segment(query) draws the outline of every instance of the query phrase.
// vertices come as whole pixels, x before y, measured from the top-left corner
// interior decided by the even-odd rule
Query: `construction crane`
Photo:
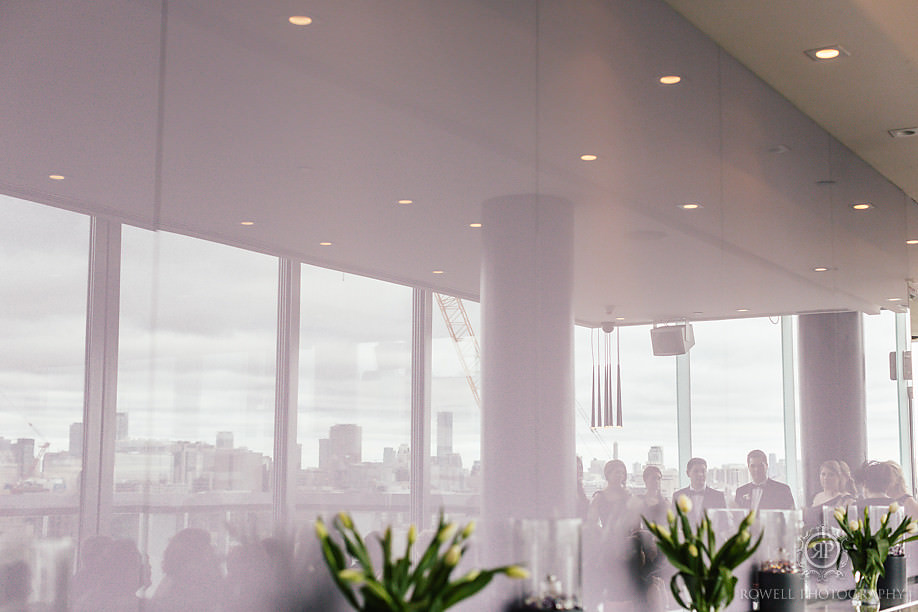
[[[434,293],[446,326],[457,352],[460,363],[465,373],[467,381],[476,404],[480,408],[481,404],[479,390],[480,364],[480,350],[478,342],[468,316],[461,299],[457,297],[438,293]]]

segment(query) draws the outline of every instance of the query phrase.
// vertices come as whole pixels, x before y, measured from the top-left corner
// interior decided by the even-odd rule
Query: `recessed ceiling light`
[[[829,271],[830,268],[823,266],[817,266],[819,267],[814,267],[813,270],[815,272],[824,272]]]
[[[434,274],[442,274],[445,272],[442,270],[435,270],[431,272]]]
[[[398,199],[398,204],[405,205],[412,204],[413,202],[413,200],[409,199],[400,199],[399,201]]]
[[[471,228],[481,228],[483,224],[479,223],[470,223],[469,226]]]
[[[697,203],[682,203],[677,205],[679,209],[680,208],[684,210],[693,210],[702,208],[702,205]]]
[[[251,221],[242,221],[241,223],[240,221],[240,225],[245,226],[253,226],[255,222]]]
[[[330,242],[320,242],[319,245],[322,246],[332,246],[332,243]]]
[[[288,20],[291,24],[301,26],[310,25],[313,21],[311,17],[305,16],[291,16]]]
[[[615,320],[620,321],[626,320],[625,319],[625,317],[616,317]]]
[[[48,176],[49,179],[54,180],[60,181],[65,179],[65,176],[56,174],[53,174]]]
[[[739,312],[749,312],[749,309],[747,308],[740,308],[735,311]]]
[[[598,156],[594,154],[584,154],[579,157],[583,161],[594,161],[598,159]]]
[[[909,239],[905,241],[907,245],[914,245],[918,244],[918,239]]]
[[[805,53],[811,59],[815,61],[824,61],[831,60],[850,55],[841,45],[831,45],[823,47],[806,50]]]
[[[666,85],[672,85],[681,82],[681,77],[677,75],[667,75],[659,78],[659,83]]]
[[[851,205],[851,208],[855,210],[867,210],[872,208],[875,206],[869,202],[858,202]]]
[[[900,128],[888,130],[889,135],[894,138],[905,138],[914,136],[918,135],[918,127],[907,127],[905,128]]]
[[[898,297],[889,297],[891,298],[887,298],[887,301],[893,302],[902,301],[902,298]]]

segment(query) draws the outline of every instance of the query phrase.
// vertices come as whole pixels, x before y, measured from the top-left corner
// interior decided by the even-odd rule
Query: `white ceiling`
[[[511,193],[543,193],[567,197],[575,206],[575,312],[583,323],[621,317],[628,323],[850,309],[874,312],[906,296],[906,280],[918,266],[904,244],[917,222],[911,195],[918,194],[918,140],[892,140],[886,129],[918,125],[917,45],[907,31],[918,19],[909,2],[834,1],[669,1],[784,95],[778,94],[667,5],[656,1],[408,0],[228,0],[218,3],[133,1],[3,0],[0,14],[0,192],[227,242],[328,266],[473,296],[477,293],[482,230],[467,227],[480,219],[482,201]],[[852,55],[830,65],[811,62],[802,51],[827,43],[842,43]],[[301,13],[315,19],[308,27],[291,26],[286,18]],[[684,82],[667,88],[656,81],[664,74],[680,74]],[[875,203],[867,213],[850,210],[855,200]],[[676,203],[701,202],[697,211],[679,210]],[[582,152],[600,156],[594,163],[579,161]]]

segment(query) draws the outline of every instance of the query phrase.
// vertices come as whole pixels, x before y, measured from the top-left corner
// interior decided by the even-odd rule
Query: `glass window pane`
[[[5,222],[0,227],[0,364],[0,559],[6,568],[21,562],[32,569],[30,609],[50,609],[55,595],[54,569],[57,559],[70,552],[78,531],[79,492],[82,467],[82,427],[90,217],[1,195],[0,208]]]
[[[89,232],[90,217],[1,195],[0,205],[5,221],[0,228],[0,314],[3,352],[0,358],[0,474],[4,490],[0,498],[2,513],[37,515],[75,512],[78,505],[80,471],[82,466],[82,429]],[[75,520],[59,518],[51,521],[16,519],[12,523],[29,522],[29,532],[36,536],[76,535]],[[8,521],[2,526],[12,528]]]
[[[678,439],[677,428],[675,362],[673,357],[653,356],[649,326],[623,326],[611,334],[612,368],[614,377],[617,349],[617,335],[621,333],[621,388],[623,428],[591,430],[591,416],[594,357],[602,348],[601,331],[578,326],[575,330],[575,346],[576,448],[584,466],[584,491],[588,498],[605,486],[602,468],[607,461],[614,458],[624,460],[628,473],[628,487],[638,495],[644,492],[643,469],[650,464],[660,467],[663,474],[660,493],[669,497],[678,487]]]
[[[708,485],[725,491],[728,502],[734,498],[736,488],[750,480],[746,464],[746,454],[755,447],[768,455],[768,476],[782,482],[786,480],[781,332],[780,319],[752,318],[693,323],[696,344],[690,351],[692,403],[692,453],[708,461]]]
[[[878,315],[863,315],[866,416],[867,454],[869,459],[882,461],[889,460],[899,462],[898,393],[896,380],[890,380],[889,353],[896,351],[895,313],[884,310]]]
[[[480,510],[480,451],[481,447],[480,374],[480,304],[446,295],[434,295],[432,330],[431,433],[431,490],[436,500],[432,505],[436,507],[442,505],[452,519],[477,515]]]
[[[363,531],[372,531],[391,523],[407,525],[410,464],[410,393],[412,288],[363,277],[305,265],[301,269],[301,325],[299,366],[298,439],[302,454],[297,501],[303,520],[312,520],[318,512],[350,510]]]
[[[269,533],[273,444],[278,263],[277,258],[183,236],[124,227],[122,242],[121,298],[114,511],[116,535],[133,539],[151,556],[155,585],[160,576],[160,556],[172,534],[186,527],[201,526],[211,533],[212,544],[223,551],[230,542],[226,527]]]

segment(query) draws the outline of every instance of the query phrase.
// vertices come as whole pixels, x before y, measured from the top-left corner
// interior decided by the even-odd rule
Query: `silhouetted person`
[[[726,508],[726,503],[724,493],[706,485],[707,464],[705,458],[693,457],[686,463],[686,472],[690,481],[690,486],[677,490],[673,495],[674,505],[683,494],[692,501],[692,509],[688,516],[694,521],[700,520],[705,510],[713,508]]]
[[[622,521],[626,514],[626,510],[630,495],[625,486],[627,478],[627,470],[625,465],[621,460],[613,459],[605,464],[603,472],[607,483],[606,487],[594,493],[588,512],[588,523],[593,524],[598,523],[603,529],[607,529]]]
[[[669,508],[669,501],[663,497],[661,490],[662,476],[661,470],[657,466],[649,465],[643,471],[642,476],[645,486],[645,493],[639,497],[638,512],[644,517],[651,521],[659,523],[665,520],[667,511]]]
[[[814,495],[811,506],[827,506],[836,507],[846,505],[856,500],[856,490],[851,476],[846,464],[835,460],[827,460],[820,465],[819,478],[822,491]]]
[[[32,576],[31,568],[24,560],[17,560],[0,566],[0,612],[28,612],[28,600],[32,590],[31,584]]]
[[[884,462],[892,468],[892,482],[886,492],[888,496],[898,502],[905,510],[905,514],[913,518],[918,519],[918,503],[913,496],[909,493],[901,467],[899,464],[893,461]]]
[[[149,586],[149,567],[133,541],[128,539],[113,540],[101,551],[93,580],[86,584],[87,588],[81,593],[73,598],[73,612],[140,612],[143,608],[143,600],[136,595],[138,591]]]
[[[70,593],[71,604],[74,605],[84,597],[86,593],[92,592],[98,589],[98,585],[105,567],[105,555],[114,540],[110,536],[98,535],[86,538],[80,546],[79,557],[79,566],[73,578]]]
[[[186,528],[175,534],[168,544],[164,553],[162,565],[164,576],[151,601],[153,612],[210,612],[221,609],[222,576],[216,554],[210,542],[209,532],[196,528]]]
[[[886,493],[895,479],[893,468],[887,463],[872,461],[864,463],[858,472],[857,477],[863,491],[858,503],[861,509],[866,506],[887,506],[895,500]]]
[[[794,510],[795,504],[791,490],[787,485],[768,478],[768,468],[767,457],[763,451],[757,449],[749,452],[747,456],[747,467],[749,471],[751,482],[739,487],[736,492],[735,501],[737,506],[744,509],[765,510]]]

